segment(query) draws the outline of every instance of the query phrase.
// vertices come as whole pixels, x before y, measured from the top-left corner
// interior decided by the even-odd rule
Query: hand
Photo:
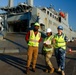
[[[45,42],[44,45],[46,48],[48,46]]]
[[[52,48],[52,45],[49,45],[46,47],[51,48]]]

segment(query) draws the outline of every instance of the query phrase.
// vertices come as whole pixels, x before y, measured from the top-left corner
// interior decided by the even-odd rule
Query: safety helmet
[[[46,33],[51,32],[53,31],[49,28],[47,28]]]
[[[62,30],[63,30],[63,27],[62,26],[58,26],[57,29]]]
[[[36,22],[34,25],[35,26],[40,26],[40,24]]]

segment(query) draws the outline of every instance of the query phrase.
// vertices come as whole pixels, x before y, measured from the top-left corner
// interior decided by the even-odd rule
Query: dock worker
[[[45,58],[46,68],[45,72],[53,73],[54,72],[54,68],[51,61],[50,60],[50,59],[52,56],[54,50],[53,49],[52,41],[53,37],[52,34],[52,30],[49,28],[47,28],[46,33],[47,36],[46,37],[44,40],[43,45],[43,49]]]
[[[65,75],[64,68],[65,70],[65,60],[66,50],[66,46],[67,38],[65,34],[63,32],[63,27],[61,25],[57,27],[58,33],[54,35],[53,42],[55,50],[54,48],[55,52],[55,54],[58,66],[58,72],[61,72],[62,75]]]
[[[28,44],[27,58],[27,64],[26,73],[29,73],[29,70],[31,62],[32,60],[32,71],[35,72],[36,70],[36,64],[38,55],[38,51],[39,43],[41,42],[42,38],[41,37],[41,33],[38,31],[40,24],[36,22],[34,25],[34,29],[29,31],[26,35],[26,37],[25,38]]]

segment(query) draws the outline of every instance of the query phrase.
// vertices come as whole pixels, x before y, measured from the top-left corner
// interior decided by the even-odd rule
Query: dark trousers
[[[60,66],[61,70],[64,70],[65,66],[65,60],[66,50],[65,50],[61,48],[56,48],[55,50],[55,54],[58,66],[59,68]]]

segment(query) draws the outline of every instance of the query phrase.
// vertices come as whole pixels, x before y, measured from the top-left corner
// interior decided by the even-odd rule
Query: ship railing
[[[35,23],[37,19],[32,15],[31,14],[31,18],[32,18]]]

